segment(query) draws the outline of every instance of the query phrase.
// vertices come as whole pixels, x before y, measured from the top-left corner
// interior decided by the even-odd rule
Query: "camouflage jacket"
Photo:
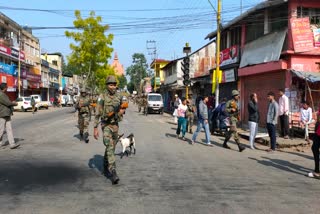
[[[231,123],[235,123],[238,122],[239,118],[239,115],[240,111],[239,113],[238,102],[236,100],[232,99],[230,100],[226,103],[226,105],[225,110],[227,114],[228,115],[229,115]],[[231,110],[233,109],[237,110],[235,111]]]
[[[80,96],[78,100],[77,106],[78,105],[79,114],[89,113],[90,99],[88,96]]]
[[[102,127],[103,126],[114,125],[118,126],[118,122],[122,120],[122,116],[119,115],[119,113],[121,102],[121,98],[119,94],[117,92],[113,95],[111,95],[107,90],[105,93],[100,95],[97,102],[96,112],[94,124],[94,127],[98,127],[101,118]]]

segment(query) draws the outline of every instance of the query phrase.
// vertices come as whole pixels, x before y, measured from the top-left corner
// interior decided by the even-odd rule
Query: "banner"
[[[216,49],[215,43],[211,43],[206,46],[191,55],[190,56],[190,76],[193,78],[201,77],[205,76],[210,75],[210,71],[215,65],[215,55]]]
[[[220,52],[220,66],[223,66],[231,64],[236,63],[239,61],[239,49],[237,45],[236,45],[229,48],[225,49]]]
[[[314,41],[315,45],[313,46],[318,47],[320,47],[320,29],[315,29],[313,30],[314,36]]]
[[[291,31],[294,48],[295,52],[303,52],[310,51],[314,49],[314,36],[311,30],[309,17],[305,17],[307,18],[294,18],[290,19]]]
[[[14,65],[10,65],[0,62],[0,72],[6,73],[11,75],[15,75],[16,66]]]

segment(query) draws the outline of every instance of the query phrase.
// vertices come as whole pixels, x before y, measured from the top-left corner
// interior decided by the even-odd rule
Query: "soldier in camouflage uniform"
[[[114,155],[116,144],[118,139],[118,135],[119,123],[122,119],[123,115],[125,111],[121,104],[121,98],[119,94],[116,90],[117,84],[115,76],[109,75],[106,80],[107,88],[105,93],[100,95],[97,104],[94,126],[94,136],[97,140],[99,136],[98,126],[100,122],[103,133],[103,142],[105,146],[104,163],[104,173],[106,177],[110,177],[113,184],[118,184],[119,180],[120,180],[116,172],[115,155]],[[101,117],[101,122],[99,121]]]
[[[80,133],[80,140],[84,139],[87,144],[89,141],[88,127],[89,125],[89,111],[90,111],[89,107],[90,103],[90,99],[87,95],[87,93],[85,89],[81,89],[81,95],[80,95],[77,103],[78,115],[78,121]]]
[[[137,98],[138,112],[140,113],[141,112],[142,104],[142,95],[138,95]]]
[[[143,112],[146,116],[148,113],[148,108],[147,103],[148,105],[147,100],[147,94],[144,94],[142,98],[142,99],[141,103],[142,101]]]
[[[230,148],[227,144],[231,137],[233,137],[238,146],[239,150],[239,152],[242,152],[245,148],[244,146],[240,144],[240,142],[237,129],[237,123],[239,119],[239,109],[238,107],[239,93],[237,90],[233,90],[232,92],[232,96],[233,98],[226,103],[226,108],[225,110],[228,115],[229,115],[230,123],[230,129],[227,131],[225,139],[223,145],[224,148],[230,149]]]

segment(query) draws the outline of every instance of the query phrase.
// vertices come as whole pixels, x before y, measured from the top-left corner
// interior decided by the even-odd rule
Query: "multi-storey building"
[[[39,40],[35,37],[34,37],[30,31],[24,29],[18,24],[0,12],[0,70],[1,82],[6,82],[8,85],[8,95],[10,99],[14,99],[18,96],[28,95],[34,93],[39,93],[40,87],[41,75],[40,57],[39,53],[40,47]]]
[[[277,94],[279,89],[285,89],[287,95],[290,99],[290,112],[294,112],[299,110],[301,100],[309,100],[314,110],[318,110],[320,94],[319,92],[320,70],[320,1],[312,0],[269,0],[259,4],[234,19],[222,28],[222,37],[220,49],[223,50],[221,64],[224,76],[232,76],[232,79],[236,79],[241,96],[241,117],[243,122],[248,120],[247,104],[251,93],[256,92],[259,98],[259,104],[261,116],[260,125],[266,124],[267,100],[267,92],[272,91]],[[209,34],[206,38],[215,39],[217,31]],[[229,62],[227,67],[223,64],[226,60]],[[233,75],[227,74],[231,68]]]

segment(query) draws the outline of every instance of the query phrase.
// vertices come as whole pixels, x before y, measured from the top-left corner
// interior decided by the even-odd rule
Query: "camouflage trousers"
[[[230,121],[230,128],[226,133],[225,141],[228,141],[232,136],[233,138],[236,142],[239,142],[239,137],[237,127],[237,120],[235,120],[231,118]]]
[[[190,130],[188,131],[192,131],[192,129],[194,122],[194,115],[192,114],[193,115],[189,115],[187,118],[187,131]]]
[[[84,113],[80,114],[79,112],[78,117],[78,122],[80,133],[84,133],[88,132],[89,120],[89,115],[88,113]]]
[[[106,148],[105,147],[104,162],[104,168],[106,168],[106,167],[111,171],[116,168],[115,159],[115,154],[114,154],[118,138],[118,126],[113,126],[112,128],[110,127],[104,127],[103,130],[103,142]]]

